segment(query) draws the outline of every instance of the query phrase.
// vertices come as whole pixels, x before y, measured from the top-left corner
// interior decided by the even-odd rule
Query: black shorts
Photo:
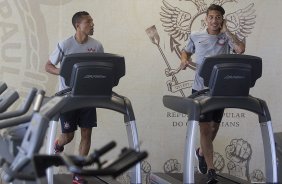
[[[213,121],[217,123],[221,123],[221,121],[223,117],[224,109],[220,109],[212,111],[211,111],[200,115],[199,123],[200,122],[209,122]],[[192,94],[197,92],[197,90],[192,89]]]
[[[97,123],[96,108],[90,107],[86,107],[88,108],[84,108],[71,111],[63,113],[60,115],[61,127],[62,133],[68,133],[73,132],[76,130],[78,125],[81,128],[88,128],[97,127]]]

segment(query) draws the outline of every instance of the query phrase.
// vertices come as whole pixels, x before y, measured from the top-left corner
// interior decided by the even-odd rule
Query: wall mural
[[[213,158],[214,156],[213,163],[216,171],[220,173],[222,172],[225,166],[225,161],[223,156],[219,153],[218,152],[214,152],[214,154]]]
[[[34,87],[46,90],[49,86],[53,86],[53,82],[43,70],[49,53],[49,41],[46,29],[47,25],[41,9],[41,5],[56,6],[66,4],[72,0],[62,0],[58,1],[48,0],[2,0],[0,3],[0,15],[1,19],[0,26],[2,33],[0,47],[1,45],[0,76],[1,80],[13,79],[11,83],[8,83],[9,87],[13,87],[20,90],[21,95],[26,95],[30,88]],[[177,1],[164,0],[160,6],[160,21],[163,27],[157,27],[155,24],[145,30],[152,43],[160,54],[160,58],[163,60],[166,67],[165,71],[165,75],[168,79],[166,83],[168,91],[182,96],[187,96],[183,89],[188,89],[192,87],[193,79],[182,81],[177,77],[184,73],[178,68],[173,68],[172,62],[168,59],[167,55],[172,54],[180,58],[180,53],[186,42],[192,30],[205,29],[206,26],[203,18],[206,10],[209,4],[207,0],[178,0],[186,3],[191,10],[196,8],[196,12],[187,11],[184,7],[178,7],[173,4]],[[225,149],[225,153],[214,153],[214,164],[218,172],[222,172],[224,168],[227,168],[228,172],[236,176],[242,177],[254,182],[261,182],[265,181],[264,173],[259,169],[249,171],[249,166],[252,156],[252,148],[248,141],[240,138],[232,139]],[[231,12],[227,12],[226,16],[228,28],[241,39],[246,41],[247,37],[251,34],[254,28],[256,16],[255,14],[254,3],[250,4],[241,8]],[[227,127],[239,127],[240,121],[245,118],[246,113],[225,112],[223,117],[233,120],[224,122],[220,126]],[[182,172],[183,165],[175,158],[168,158],[163,165],[163,172]],[[167,112],[166,117],[172,119],[171,126],[180,127],[185,126],[184,122],[173,120],[176,118],[187,118],[187,115],[180,114],[175,112]],[[143,179],[144,183],[149,183],[149,176],[152,171],[151,164],[147,161],[143,161],[141,165],[143,173]],[[170,52],[164,52],[166,51],[162,46],[165,40],[161,40],[158,31],[164,31],[169,41]],[[233,3],[239,3],[235,0],[213,0],[211,3],[222,5]],[[127,184],[129,176],[125,174],[118,179]],[[195,63],[191,62],[189,66],[190,70],[195,71]],[[13,17],[17,17],[17,23]]]
[[[193,82],[193,78],[183,81],[179,80],[180,78],[181,71],[180,67],[174,68],[172,67],[174,63],[169,61],[167,56],[170,54],[176,55],[179,60],[179,66],[180,64],[181,50],[185,45],[192,31],[198,30],[202,30],[206,28],[205,18],[205,14],[209,4],[217,4],[224,7],[226,4],[235,3],[239,3],[235,0],[215,0],[211,1],[205,0],[181,0],[187,2],[187,6],[175,7],[176,2],[163,0],[160,9],[160,21],[163,25],[160,28],[155,25],[150,26],[145,31],[151,42],[156,46],[161,58],[166,66],[165,75],[168,78],[166,82],[168,92],[180,95],[184,97],[190,95],[183,91],[192,87]],[[257,169],[250,173],[249,166],[252,156],[252,150],[251,146],[247,141],[240,138],[233,138],[225,149],[225,153],[214,152],[214,165],[218,173],[223,171],[225,167],[229,174],[242,178],[249,181],[260,182],[265,181],[264,174],[261,170]],[[224,18],[227,20],[227,26],[230,31],[246,43],[246,39],[251,34],[256,22],[255,6],[253,2],[232,12],[227,10]],[[235,128],[240,126],[240,121],[246,118],[246,113],[225,111],[223,118],[224,122],[221,123],[221,127],[228,128]],[[172,111],[168,111],[166,117],[172,121],[171,124],[172,127],[186,127],[186,122],[178,119],[187,119],[188,116],[183,114]],[[164,173],[179,172],[184,172],[180,169],[183,168],[176,158],[170,158],[163,165]],[[162,47],[167,40],[161,40],[158,30],[162,30],[167,33],[169,44],[169,52],[164,52],[164,47]],[[192,60],[187,67],[194,72],[196,65]],[[189,7],[189,10],[185,10],[184,7]],[[196,12],[192,11],[196,8]]]
[[[9,87],[17,88],[21,95],[26,95],[31,87],[35,87],[41,89],[46,90],[48,86],[53,86],[53,81],[50,80],[46,72],[43,72],[45,63],[47,62],[49,51],[49,41],[46,30],[46,25],[45,20],[40,8],[41,4],[56,6],[64,4],[72,0],[51,1],[53,0],[42,1],[34,0],[3,0],[0,4],[0,16],[2,20],[0,23],[0,27],[3,34],[1,37],[1,55],[0,78],[4,81],[14,79],[12,83],[8,83]],[[15,22],[11,17],[17,17],[18,22]]]
[[[164,173],[171,173],[180,172],[181,170],[181,165],[177,159],[170,159],[166,161],[163,166]]]
[[[229,145],[227,145],[225,149],[226,157],[228,160],[227,167],[229,174],[242,178],[246,179],[249,181],[250,181],[249,174],[249,164],[251,159],[252,153],[252,149],[250,144],[246,141],[242,139],[232,139]]]

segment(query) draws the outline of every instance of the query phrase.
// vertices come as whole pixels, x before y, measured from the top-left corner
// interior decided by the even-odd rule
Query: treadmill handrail
[[[235,108],[247,110],[252,112],[255,113],[262,118],[264,117],[264,122],[270,121],[271,120],[270,113],[268,113],[268,109],[266,112],[267,107],[265,103],[261,99],[250,96],[246,97],[234,97],[228,98],[217,96],[218,97],[212,96],[214,97],[208,97],[200,99],[199,98],[199,102],[201,107],[201,113],[204,113],[218,109],[229,108]]]
[[[194,112],[196,115],[195,117],[199,117],[197,115],[200,115],[200,103],[196,100],[192,98],[182,97],[176,96],[166,95],[164,96],[163,97],[163,104],[164,106],[177,112],[179,112],[183,114],[187,114],[191,115],[191,112]]]
[[[136,119],[135,118],[132,106],[129,99],[116,93],[112,93],[112,96],[74,96],[70,94],[68,95],[69,99],[66,103],[64,107],[60,111],[60,113],[68,112],[69,111],[86,107],[92,107],[108,109],[124,114],[127,121],[133,121]]]
[[[163,98],[163,102],[164,106],[168,108],[184,114],[189,114],[189,120],[199,120],[199,115],[207,112],[212,111],[217,109],[232,108],[244,109],[255,113],[259,115],[260,122],[266,122],[271,120],[270,114],[265,102],[261,99],[250,96],[244,97],[231,97],[211,96],[213,97],[207,96],[201,96],[194,98],[188,98],[175,96],[165,95]]]
[[[58,91],[57,94],[56,92],[54,96],[63,96],[71,92],[72,90],[72,88],[67,88],[65,89],[64,89],[60,91]]]

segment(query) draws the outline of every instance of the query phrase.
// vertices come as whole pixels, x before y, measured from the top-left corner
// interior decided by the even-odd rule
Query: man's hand
[[[189,62],[193,62],[192,61],[191,57],[192,53],[187,53],[184,49],[181,53],[181,63],[179,68],[183,70],[184,70],[188,67],[186,66],[189,66]]]
[[[55,75],[59,75],[60,73],[60,68],[56,68],[56,66],[52,64],[50,60],[49,59],[45,66],[46,73],[47,72]]]
[[[226,35],[230,40],[233,45],[233,47],[234,51],[238,54],[241,54],[245,52],[245,44],[244,42],[239,40],[236,35],[233,35],[228,29],[226,24],[227,22],[224,18],[223,21],[220,31],[220,33],[225,33]]]
[[[187,60],[181,60],[180,68],[183,70],[184,70],[189,66],[189,62],[192,62],[192,59],[190,58]]]
[[[225,33],[227,30],[226,20],[224,18],[221,26],[220,33]]]

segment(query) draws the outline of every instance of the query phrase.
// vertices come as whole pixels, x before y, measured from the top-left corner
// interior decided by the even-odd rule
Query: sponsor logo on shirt
[[[206,40],[202,40],[197,43],[201,44],[208,44],[209,43],[209,39],[204,39]]]

